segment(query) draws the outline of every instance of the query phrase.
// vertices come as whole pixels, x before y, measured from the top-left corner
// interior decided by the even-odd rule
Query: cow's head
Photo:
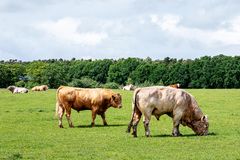
[[[191,125],[190,123],[189,125],[190,129],[191,127],[192,129],[196,134],[201,136],[203,135],[207,135],[208,133],[208,129],[209,125],[207,116],[205,115],[204,117],[203,115],[201,119],[196,121],[192,121]]]
[[[7,87],[7,89],[13,93],[15,88],[15,86],[11,86]]]
[[[122,106],[122,99],[120,94],[118,92],[117,94],[113,94],[111,98],[111,106],[113,106],[115,108],[121,108]]]

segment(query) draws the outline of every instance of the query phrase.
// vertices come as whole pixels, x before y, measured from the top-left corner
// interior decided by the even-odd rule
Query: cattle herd
[[[209,125],[207,116],[203,114],[194,97],[183,89],[179,89],[180,85],[175,83],[174,85],[164,86],[156,86],[137,88],[132,85],[125,86],[122,90],[134,90],[132,101],[132,112],[130,121],[128,125],[127,132],[130,133],[132,129],[132,136],[137,137],[137,127],[142,115],[145,130],[145,134],[148,138],[150,135],[150,130],[149,125],[152,114],[159,121],[160,116],[166,114],[173,119],[173,123],[172,136],[180,136],[179,125],[187,126],[193,130],[198,135],[207,135]],[[92,119],[91,126],[94,127],[96,115],[100,115],[104,125],[108,125],[106,119],[105,113],[109,107],[118,108],[122,108],[122,96],[118,93],[116,93],[109,89],[95,88],[96,89],[71,87],[65,86],[61,86],[57,89],[56,96],[56,115],[58,115],[59,127],[63,129],[62,118],[65,112],[69,127],[74,127],[71,118],[71,108],[77,111],[86,110],[91,110],[92,114]],[[13,93],[27,93],[29,92],[27,88],[13,86],[9,86],[7,89]],[[36,86],[31,89],[33,91],[44,91],[48,90],[48,85],[42,85],[40,86]]]
[[[8,90],[15,94],[18,93],[27,93],[30,91],[28,89],[23,87],[10,86],[6,88],[8,89]],[[48,86],[46,85],[42,85],[40,86],[36,86],[31,89],[33,91],[44,91],[48,90]]]

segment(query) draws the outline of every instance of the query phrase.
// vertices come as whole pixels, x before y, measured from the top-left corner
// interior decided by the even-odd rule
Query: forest
[[[111,88],[118,88],[127,84],[133,84],[137,86],[166,85],[178,83],[181,85],[181,88],[240,88],[240,56],[226,56],[221,54],[216,56],[205,56],[194,59],[178,59],[167,57],[162,60],[153,60],[150,58],[142,59],[138,58],[107,59],[90,60],[72,58],[71,60],[55,59],[28,61],[24,61],[11,59],[7,61],[0,61],[0,88],[5,88],[11,85],[15,85],[21,87],[31,88],[36,85],[45,84],[52,88],[57,88],[61,85],[90,88],[98,87]]]

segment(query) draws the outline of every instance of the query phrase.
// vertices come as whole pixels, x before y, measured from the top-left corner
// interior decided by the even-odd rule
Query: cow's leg
[[[103,125],[106,126],[108,125],[105,118],[105,113],[102,113],[101,116],[103,121]]]
[[[60,128],[63,128],[62,122],[62,118],[64,114],[65,111],[64,108],[57,103],[56,105],[58,105],[55,107],[58,107],[58,112],[59,124],[58,124]]]
[[[94,107],[92,110],[92,121],[91,126],[94,127],[95,126],[95,122],[97,111],[96,107],[95,109]]]
[[[182,116],[182,112],[180,111],[176,111],[173,115],[173,126],[172,135],[176,137],[177,136],[181,136],[182,135],[179,130],[179,127]]]
[[[149,125],[151,117],[151,114],[146,114],[148,113],[144,114],[143,121],[144,126],[145,130],[145,134],[147,138],[148,137],[150,136],[150,132]]]
[[[73,125],[70,117],[71,113],[71,106],[69,105],[67,105],[65,106],[66,110],[66,116],[69,126],[69,127],[73,128],[74,126]]]
[[[137,126],[141,118],[142,113],[139,111],[140,112],[136,112],[135,111],[134,116],[132,121],[133,131],[132,135],[135,137],[137,137]]]
[[[172,134],[174,137],[181,136],[182,135],[179,130],[179,123],[174,123],[173,126],[174,126],[173,129]]]
[[[132,117],[128,125],[128,127],[126,131],[128,133],[130,133],[131,129],[133,125],[133,119]],[[131,116],[133,117],[133,115]]]

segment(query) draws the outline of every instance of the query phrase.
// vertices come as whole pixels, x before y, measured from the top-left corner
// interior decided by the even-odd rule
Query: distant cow
[[[44,91],[48,90],[48,86],[46,85],[42,85],[40,86],[36,86],[31,89],[33,91]]]
[[[178,88],[180,88],[180,84],[179,83],[175,84],[169,85],[169,87]]]
[[[145,135],[150,137],[150,132],[149,125],[152,114],[159,120],[160,115],[166,114],[171,117],[172,117],[173,121],[173,125],[172,136],[178,136],[182,134],[179,131],[179,125],[187,126],[191,128],[197,135],[208,135],[208,128],[209,124],[208,121],[207,116],[203,115],[203,114],[193,96],[183,90],[170,87],[160,87],[156,86],[154,87],[139,88],[134,91],[132,106],[133,110],[131,121],[128,126],[127,132],[130,132],[131,128],[133,128],[133,133],[134,137],[137,137],[137,126],[142,114],[143,114],[143,121],[145,129]]]
[[[128,90],[128,91],[136,89],[135,88],[135,86],[131,84],[126,86],[125,87],[124,85],[123,90]]]
[[[15,94],[16,93],[28,93],[28,89],[26,88],[13,86],[9,86],[7,89],[13,93]]]
[[[91,122],[92,128],[95,124],[95,122],[96,114],[101,115],[103,122],[104,125],[108,125],[105,119],[105,113],[106,111],[109,107],[120,108],[122,107],[122,102],[121,95],[117,93],[115,93],[111,90],[97,88],[99,89],[94,89],[78,88],[62,86],[58,88],[57,93],[56,113],[58,114],[59,118],[59,128],[63,128],[62,122],[62,118],[65,111],[66,111],[66,117],[68,121],[69,127],[74,127],[70,118],[71,112],[71,108],[78,111],[78,112],[82,110],[91,110],[92,112],[92,124]]]

